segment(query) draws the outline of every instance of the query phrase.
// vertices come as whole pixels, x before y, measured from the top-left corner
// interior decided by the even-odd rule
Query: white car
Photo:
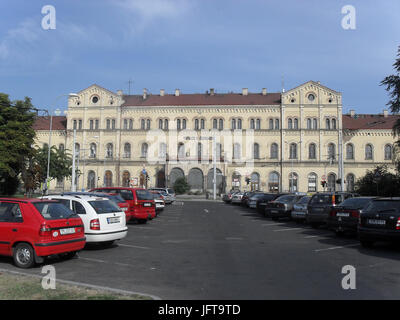
[[[64,195],[52,195],[44,196],[45,199],[57,200],[59,201],[78,215],[83,220],[86,240],[87,243],[101,243],[105,245],[110,245],[114,243],[114,241],[122,239],[126,237],[128,229],[126,225],[126,216],[116,204],[109,200],[109,199],[95,196],[83,195]]]
[[[237,193],[232,195],[231,203],[234,204],[241,204],[242,196],[243,198],[243,193]]]

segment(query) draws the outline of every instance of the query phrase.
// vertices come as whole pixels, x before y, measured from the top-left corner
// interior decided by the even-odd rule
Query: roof
[[[34,130],[49,130],[50,128],[50,117],[46,116],[37,116],[35,120],[33,127]],[[66,116],[53,116],[52,123],[52,130],[66,130],[67,124],[67,120]]]
[[[173,94],[167,94],[163,96],[149,94],[146,99],[143,99],[143,95],[124,95],[123,98],[124,102],[122,106],[135,106],[139,107],[144,106],[207,106],[226,105],[230,106],[239,105],[275,105],[279,106],[281,103],[281,93],[268,93],[264,95],[261,93],[248,93],[246,96],[239,93],[213,94],[205,94],[180,94],[177,96]]]
[[[372,129],[382,129],[391,130],[393,127],[396,121],[400,119],[400,115],[387,115],[386,117],[382,114],[357,114],[354,116],[347,114],[342,116],[343,124],[343,128],[349,130]]]

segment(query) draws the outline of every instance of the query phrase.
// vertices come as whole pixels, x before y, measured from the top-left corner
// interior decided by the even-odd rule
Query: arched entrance
[[[240,173],[236,172],[235,171],[232,175],[232,189],[235,189],[240,190],[241,184],[241,177]]]
[[[223,180],[224,182],[223,176],[221,170],[217,168],[216,171],[216,189],[218,194],[219,194],[223,193],[224,189]],[[207,191],[212,192],[213,192],[213,175],[214,177],[213,169],[211,169],[208,171],[207,178]]]
[[[105,172],[104,179],[104,186],[107,187],[111,187],[112,185],[112,172],[108,170],[108,171]]]
[[[204,185],[203,180],[204,182],[203,174],[202,170],[201,170],[198,168],[193,168],[189,171],[188,178],[188,183],[192,189],[190,190],[195,192],[198,191],[202,192],[203,190]]]
[[[124,171],[122,175],[122,186],[125,187],[129,187],[130,185],[130,173],[128,171]]]
[[[184,178],[184,173],[182,169],[178,168],[173,168],[170,173],[169,186],[172,187],[174,186],[175,181],[179,178]]]
[[[94,171],[91,170],[88,172],[87,189],[92,189],[96,187],[95,183],[96,181],[96,176]]]
[[[258,173],[254,172],[251,175],[251,191],[258,191],[260,186],[260,177]]]
[[[164,169],[161,169],[157,171],[156,180],[156,187],[158,188],[162,188],[166,187],[166,181],[165,173]]]

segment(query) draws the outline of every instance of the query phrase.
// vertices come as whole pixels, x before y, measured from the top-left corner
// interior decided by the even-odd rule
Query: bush
[[[183,178],[178,178],[175,182],[173,188],[176,194],[183,194],[189,191],[190,190],[190,186],[187,182],[185,178],[181,177]]]
[[[372,171],[368,170],[365,176],[362,177],[356,182],[355,189],[356,192],[363,196],[385,196],[387,197],[400,196],[400,176],[389,172],[386,165],[378,166]]]

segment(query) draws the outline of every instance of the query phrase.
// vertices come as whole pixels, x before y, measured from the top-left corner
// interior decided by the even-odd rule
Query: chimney
[[[210,88],[210,95],[213,96],[215,92],[214,93],[214,88]]]
[[[144,101],[147,97],[147,90],[145,87],[143,90],[143,99]]]
[[[160,96],[164,96],[165,94],[165,90],[164,89],[160,89]]]
[[[264,88],[262,90],[262,95],[265,96],[267,95],[267,90],[268,89]]]
[[[388,116],[388,110],[386,109],[384,109],[383,112],[384,117],[387,118]]]
[[[179,96],[180,95],[180,91],[181,90],[177,89],[175,91],[175,96]]]
[[[121,90],[117,90],[117,94],[118,96],[122,96],[123,95],[123,91]]]
[[[248,94],[248,88],[243,88],[242,90],[242,94],[243,96],[247,96]]]
[[[352,109],[351,108],[350,113],[351,118],[354,118],[355,116],[355,111],[356,110]]]

